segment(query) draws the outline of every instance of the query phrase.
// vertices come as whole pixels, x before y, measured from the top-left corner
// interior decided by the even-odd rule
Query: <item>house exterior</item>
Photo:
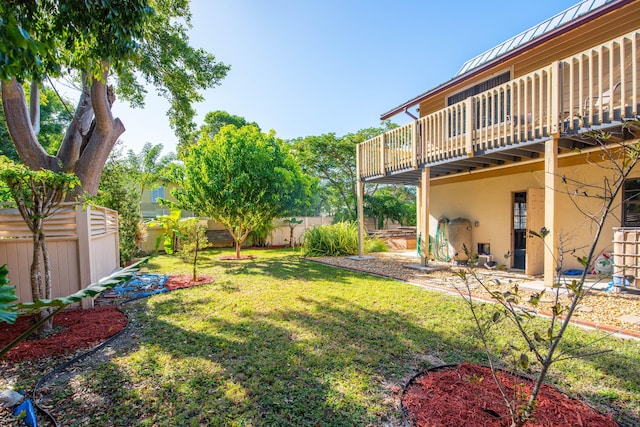
[[[607,150],[614,152],[619,145],[639,143],[640,130],[634,123],[640,111],[640,0],[588,0],[580,3],[466,62],[452,79],[382,114],[382,121],[417,107],[420,116],[407,124],[364,142],[357,146],[359,209],[362,216],[362,197],[365,184],[393,183],[417,186],[418,225],[424,262],[427,257],[442,256],[443,244],[447,246],[444,256],[453,260],[466,260],[461,244],[497,263],[535,275],[544,274],[547,285],[554,280],[557,258],[564,253],[563,269],[583,268],[575,258],[585,255],[596,229],[586,213],[598,210],[602,203],[596,188],[614,180],[615,174],[602,159],[602,148],[590,132],[598,129],[612,133]],[[640,170],[633,170],[625,183],[625,195],[616,196],[614,213],[605,224],[597,251],[608,255],[618,250],[618,264],[635,266],[640,207]],[[544,227],[550,232],[543,240],[532,236],[527,230],[539,231]],[[443,229],[448,230],[448,240],[443,235]]]

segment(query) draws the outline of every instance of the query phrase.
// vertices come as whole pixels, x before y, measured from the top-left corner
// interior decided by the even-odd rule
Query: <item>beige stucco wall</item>
[[[510,173],[509,169],[492,173],[502,175],[480,174],[460,178],[466,180],[457,182],[433,180],[431,188],[430,236],[435,237],[439,218],[444,216],[450,219],[462,217],[479,224],[472,226],[472,248],[476,252],[478,243],[489,243],[494,260],[510,267],[510,261],[503,256],[512,249],[512,198],[514,192],[525,192],[529,188],[544,188],[544,173],[541,169],[542,162],[519,168],[518,173]],[[603,202],[599,197],[582,197],[573,195],[576,189],[575,184],[567,190],[559,177],[561,188],[557,193],[556,206],[556,235],[560,233],[566,254],[563,269],[581,268],[575,257],[586,255],[595,233],[595,226],[584,213],[598,214]],[[606,175],[611,183],[613,173],[603,168],[603,164],[596,164],[585,162],[585,154],[562,157],[558,177],[565,176],[569,183],[573,180],[583,182],[602,187]],[[621,196],[618,196],[611,216],[605,225],[596,254],[612,251],[613,227],[620,226],[621,210]],[[596,189],[581,186],[577,194],[587,191],[588,196],[596,196]],[[634,171],[632,177],[640,177],[640,171]]]

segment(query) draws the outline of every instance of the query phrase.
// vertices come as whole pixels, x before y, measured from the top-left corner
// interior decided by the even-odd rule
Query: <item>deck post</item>
[[[380,136],[380,174],[383,176],[387,175],[386,174],[386,133],[382,133]]]
[[[554,284],[556,273],[556,262],[558,258],[558,247],[556,243],[556,235],[557,231],[556,220],[556,205],[558,185],[558,147],[559,135],[555,132],[552,138],[545,143],[544,164],[545,175],[544,180],[545,184],[544,199],[544,226],[549,232],[544,239],[545,243],[544,260],[544,278],[545,286],[550,287]]]
[[[360,168],[361,160],[360,156],[362,151],[357,150],[356,163],[357,196],[357,208],[358,230],[358,257],[362,258],[364,254],[364,210],[363,206],[364,188],[364,183],[361,178]]]
[[[465,124],[464,128],[465,132],[465,147],[467,156],[472,157],[474,156],[473,141],[473,97],[468,97],[465,101]]]
[[[429,251],[429,230],[430,208],[430,167],[426,167],[421,170],[421,176],[419,188],[417,194],[419,201],[417,205],[418,210],[417,215],[418,229],[421,237],[419,250],[420,252],[420,260],[421,266],[427,266],[430,254]]]
[[[419,125],[417,120],[414,120],[412,124],[412,166],[414,170],[418,170],[418,139],[420,135],[418,131]]]

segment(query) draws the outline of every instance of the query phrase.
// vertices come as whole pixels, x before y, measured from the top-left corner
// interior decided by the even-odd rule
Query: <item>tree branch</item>
[[[48,169],[55,171],[59,170],[58,163],[56,158],[47,154],[38,141],[34,131],[21,84],[14,77],[11,81],[1,81],[2,100],[4,112],[6,120],[6,124],[19,156],[26,165],[33,170]]]
[[[40,128],[40,94],[38,82],[36,80],[32,80],[30,88],[30,116],[32,128],[35,135],[39,134]]]

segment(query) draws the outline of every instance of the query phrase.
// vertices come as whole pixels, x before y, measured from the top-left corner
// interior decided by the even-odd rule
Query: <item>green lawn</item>
[[[202,426],[337,426],[398,424],[397,391],[411,375],[430,364],[434,357],[448,363],[482,360],[468,309],[461,300],[407,284],[329,267],[300,259],[298,254],[289,250],[242,251],[257,256],[253,261],[218,261],[219,251],[205,251],[199,272],[216,277],[212,284],[156,296],[126,305],[138,334],[139,345],[98,368],[82,374],[76,385],[89,388],[99,395],[109,395],[109,414],[92,414],[94,425]],[[629,425],[640,421],[640,344],[606,337],[598,342],[596,349],[612,349],[609,353],[556,366],[551,378],[564,391],[595,404],[605,404],[621,413],[617,420]],[[148,265],[149,272],[171,274],[191,271],[176,258],[157,257]],[[600,336],[573,329],[567,336],[567,350]],[[514,332],[505,330],[506,337]]]

